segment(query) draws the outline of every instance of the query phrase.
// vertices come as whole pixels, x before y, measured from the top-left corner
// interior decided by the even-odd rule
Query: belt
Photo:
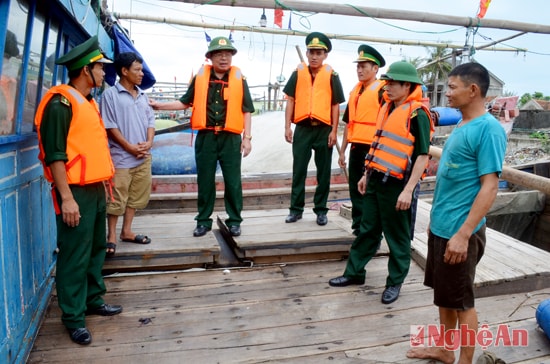
[[[313,119],[306,119],[302,121],[297,123],[297,125],[306,126],[306,127],[309,126],[314,127],[321,126],[325,125],[330,127],[331,126],[320,121]]]
[[[216,126],[212,127],[206,127],[204,130],[210,131],[215,133],[216,134],[217,134],[224,131],[224,127],[222,126]]]
[[[403,181],[395,177],[377,170],[372,169],[368,169],[367,173],[369,179],[374,180],[380,181],[383,183],[389,182],[394,183],[403,183]]]

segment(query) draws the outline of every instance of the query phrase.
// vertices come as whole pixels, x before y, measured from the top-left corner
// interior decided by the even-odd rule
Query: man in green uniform
[[[246,79],[237,67],[232,66],[232,56],[238,52],[227,37],[217,37],[212,40],[205,56],[211,60],[212,65],[205,65],[193,79],[186,93],[177,101],[161,103],[154,101],[149,102],[155,110],[181,110],[193,106],[191,121],[192,128],[198,131],[195,143],[195,157],[197,168],[198,200],[198,213],[195,218],[197,225],[192,234],[197,237],[205,235],[212,227],[211,215],[214,208],[216,194],[215,175],[218,161],[220,165],[224,180],[225,191],[224,198],[226,211],[228,215],[226,223],[232,236],[239,236],[241,232],[242,191],[241,174],[241,159],[251,152],[251,114],[255,110]]]
[[[385,66],[385,61],[382,55],[374,48],[365,44],[358,46],[358,58],[356,58],[358,82],[352,91],[342,119],[347,125],[344,131],[338,162],[341,168],[346,168],[345,154],[348,144],[351,144],[349,155],[349,176],[348,181],[350,198],[352,205],[352,222],[351,227],[354,235],[358,236],[362,212],[362,204],[363,196],[358,190],[357,185],[364,173],[365,159],[369,151],[376,129],[376,120],[380,106],[383,102],[384,81],[375,79],[379,68]]]
[[[114,170],[110,157],[106,133],[97,106],[90,93],[93,88],[101,85],[104,78],[103,63],[112,63],[103,56],[100,50],[97,37],[92,37],[57,60],[56,63],[67,67],[70,81],[68,85],[53,86],[44,97],[38,108],[35,120],[38,132],[40,151],[39,159],[43,162],[45,178],[52,182],[57,228],[57,244],[59,249],[56,268],[56,287],[59,306],[62,312],[62,321],[67,328],[73,341],[82,345],[91,344],[92,338],[85,324],[85,314],[95,314],[109,316],[122,312],[122,306],[105,304],[102,296],[107,292],[101,272],[105,258],[106,240],[106,199],[104,182],[112,177]]]
[[[327,203],[330,185],[332,154],[333,147],[336,143],[339,118],[339,104],[346,101],[338,74],[328,65],[323,63],[332,48],[330,40],[323,33],[313,32],[308,35],[305,40],[307,51],[308,64],[302,63],[291,75],[283,91],[288,96],[285,114],[285,138],[287,142],[292,144],[293,162],[293,173],[291,198],[289,214],[286,218],[285,223],[293,223],[302,218],[305,202],[305,185],[308,165],[311,158],[312,149],[315,153],[315,162],[317,170],[317,185],[314,197],[314,206],[313,210],[317,217],[316,221],[318,225],[326,225],[328,221],[327,216]],[[292,123],[296,124],[294,134],[291,127]]]
[[[351,246],[348,261],[343,275],[329,280],[329,285],[336,287],[365,283],[365,265],[374,257],[383,232],[390,251],[388,262],[388,274],[381,301],[386,305],[398,299],[402,284],[408,273],[410,263],[412,208],[416,202],[416,190],[428,163],[430,141],[433,128],[429,112],[422,103],[421,81],[414,66],[406,62],[394,62],[380,79],[386,80],[385,89],[389,102],[382,106],[379,112],[375,137],[366,159],[365,174],[358,183],[358,190],[364,194],[363,211],[359,234]]]

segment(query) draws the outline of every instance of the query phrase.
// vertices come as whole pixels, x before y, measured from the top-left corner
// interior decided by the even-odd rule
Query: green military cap
[[[323,49],[328,52],[330,52],[332,48],[332,47],[331,43],[329,39],[325,34],[318,32],[312,32],[306,36],[305,44],[308,49]]]
[[[385,74],[381,75],[380,79],[385,80],[389,80],[402,81],[414,83],[419,84],[423,84],[419,77],[415,66],[410,63],[403,61],[398,61],[400,62],[395,62],[390,65],[388,70]]]
[[[369,61],[375,63],[380,67],[384,67],[386,63],[384,59],[380,53],[374,48],[365,44],[363,44],[358,47],[358,58],[353,62],[357,62],[356,63]]]
[[[81,68],[89,64],[97,62],[102,63],[111,63],[113,62],[103,55],[99,46],[98,37],[94,36],[88,40],[73,48],[64,55],[56,60],[55,63],[59,65],[65,65],[69,71]]]
[[[228,38],[224,37],[216,37],[210,42],[209,47],[205,55],[206,58],[211,58],[211,53],[215,51],[222,50],[228,50],[232,51],[233,56],[237,53],[237,49],[233,46],[231,41]]]

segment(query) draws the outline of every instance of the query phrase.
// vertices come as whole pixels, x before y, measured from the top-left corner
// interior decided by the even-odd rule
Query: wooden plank
[[[134,232],[146,235],[152,239],[151,243],[146,245],[126,242],[117,242],[116,256],[105,260],[104,271],[122,271],[148,269],[170,269],[196,267],[200,267],[210,264],[214,264],[219,260],[220,248],[217,238],[213,233],[209,233],[199,239],[192,236],[192,232],[196,224],[191,214],[160,214],[154,215],[135,216],[133,226]],[[122,222],[120,218],[117,230],[119,233]]]
[[[494,230],[487,228],[486,233],[487,241],[485,253],[477,267],[475,281],[477,297],[508,293],[523,292],[550,287],[550,264],[550,253],[529,244],[525,243]],[[426,231],[430,205],[424,201],[419,200],[415,238],[412,242],[412,257],[420,266],[424,267],[427,254],[427,235]]]
[[[537,326],[533,319],[527,319],[519,322],[501,322],[492,324],[489,328],[495,338],[499,328],[498,324],[509,325],[509,330],[525,330],[528,335],[528,347],[516,346],[505,346],[503,340],[499,340],[499,345],[494,344],[485,349],[492,352],[507,363],[546,363],[545,358],[550,358],[550,347],[548,344],[548,339],[542,334],[536,330]],[[406,353],[410,348],[409,340],[382,347],[372,347],[356,350],[347,351],[346,354],[356,358],[371,358],[377,355],[381,363],[426,363],[425,360],[406,359]],[[477,357],[481,356],[484,349],[477,344],[474,356],[474,363]],[[454,352],[457,357],[459,352]]]
[[[291,187],[279,187],[277,188],[243,189],[243,210],[270,208],[288,208],[290,199]],[[150,201],[146,209],[140,213],[168,212],[166,213],[182,212],[191,213],[196,211],[196,206],[197,192],[175,192],[173,193],[155,193],[151,195]],[[347,184],[331,184],[331,189],[328,197],[330,201],[349,199],[349,193]],[[305,189],[305,193],[306,207],[312,205],[313,197],[316,187],[315,185],[307,185]],[[223,189],[216,191],[216,199],[214,207],[217,210],[223,210],[224,206],[224,202],[223,197],[224,193]]]
[[[295,223],[289,224],[283,222],[289,210],[273,210],[265,216],[250,216],[241,224],[242,234],[238,237],[231,237],[224,223],[225,217],[218,216],[218,225],[226,242],[233,248],[236,255],[241,259],[251,261],[257,264],[263,264],[325,259],[341,259],[347,255],[354,238],[349,229],[342,226],[349,225],[349,221],[339,216],[338,211],[329,211],[327,215],[329,221],[327,225],[323,226],[316,225],[316,216],[313,212],[305,211],[302,219]]]
[[[328,287],[327,280],[343,271],[346,262],[323,262],[237,269],[228,274],[221,270],[194,270],[159,274],[119,275],[107,278],[108,293],[105,301],[124,305],[124,313],[111,317],[90,316],[86,319],[95,341],[84,350],[76,350],[60,322],[59,309],[53,299],[27,363],[67,363],[76,361],[90,363],[142,363],[221,362],[225,363],[290,362],[310,363],[334,358],[335,362],[414,362],[403,357],[408,347],[410,325],[435,323],[438,309],[432,304],[432,293],[421,282],[423,272],[416,264],[412,265],[400,298],[392,305],[384,305],[379,301],[387,273],[387,257],[378,257],[369,262],[366,286]],[[479,299],[476,305],[481,323],[487,323],[491,328],[501,323],[509,323],[514,327],[526,327],[530,333],[530,346],[507,355],[524,360],[550,355],[550,348],[533,335],[538,334],[533,328],[534,307],[548,295],[540,290],[529,295],[518,294]]]

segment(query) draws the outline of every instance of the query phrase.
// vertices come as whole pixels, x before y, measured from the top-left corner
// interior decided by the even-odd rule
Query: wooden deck
[[[109,275],[106,279],[108,290],[105,301],[125,306],[122,315],[107,318],[92,316],[86,320],[95,341],[88,347],[79,347],[72,343],[60,321],[60,312],[54,295],[27,363],[67,363],[76,361],[86,363],[309,363],[409,363],[426,362],[406,359],[411,325],[429,325],[437,322],[437,310],[432,303],[432,292],[422,285],[427,221],[430,206],[421,200],[413,246],[413,262],[399,300],[389,306],[381,304],[380,299],[387,273],[387,249],[384,243],[377,257],[369,263],[366,285],[337,288],[328,286],[327,280],[341,274],[345,266],[345,257],[353,239],[349,220],[340,215],[337,204],[329,213],[329,225],[317,227],[312,210],[306,211],[303,219],[294,224],[284,224],[287,209],[243,211],[242,236],[232,239],[226,234],[222,216],[212,232],[201,238],[193,238],[194,214],[158,214],[137,216],[134,225],[136,232],[149,235],[153,241],[150,245],[119,243],[116,257],[105,262],[107,272],[128,272]],[[494,334],[501,323],[529,331],[528,347],[491,346],[487,348],[509,363],[550,363],[550,341],[536,326],[535,311],[539,302],[550,297],[550,254],[489,229],[487,251],[478,268],[476,303],[481,324],[487,324]],[[151,272],[175,268],[185,269],[180,271]]]
[[[404,356],[409,347],[410,325],[427,325],[437,322],[437,310],[432,304],[432,292],[422,285],[423,272],[417,264],[413,264],[399,300],[390,305],[380,304],[380,296],[385,282],[387,257],[377,257],[369,265],[366,285],[341,288],[328,287],[327,280],[341,273],[345,265],[344,261],[332,261],[273,265],[234,269],[228,273],[221,269],[149,274],[112,276],[105,279],[108,287],[107,301],[124,305],[124,313],[110,318],[94,316],[88,318],[87,323],[93,335],[93,343],[87,347],[80,347],[71,342],[60,320],[60,312],[54,297],[27,363],[164,363],[420,363],[426,361],[410,360]],[[487,348],[509,363],[550,363],[550,345],[545,335],[537,329],[534,317],[537,304],[550,295],[550,290],[482,298],[476,302],[481,324],[488,324],[494,334],[501,323],[516,329],[527,329],[529,336],[528,346],[512,348],[499,346]]]

